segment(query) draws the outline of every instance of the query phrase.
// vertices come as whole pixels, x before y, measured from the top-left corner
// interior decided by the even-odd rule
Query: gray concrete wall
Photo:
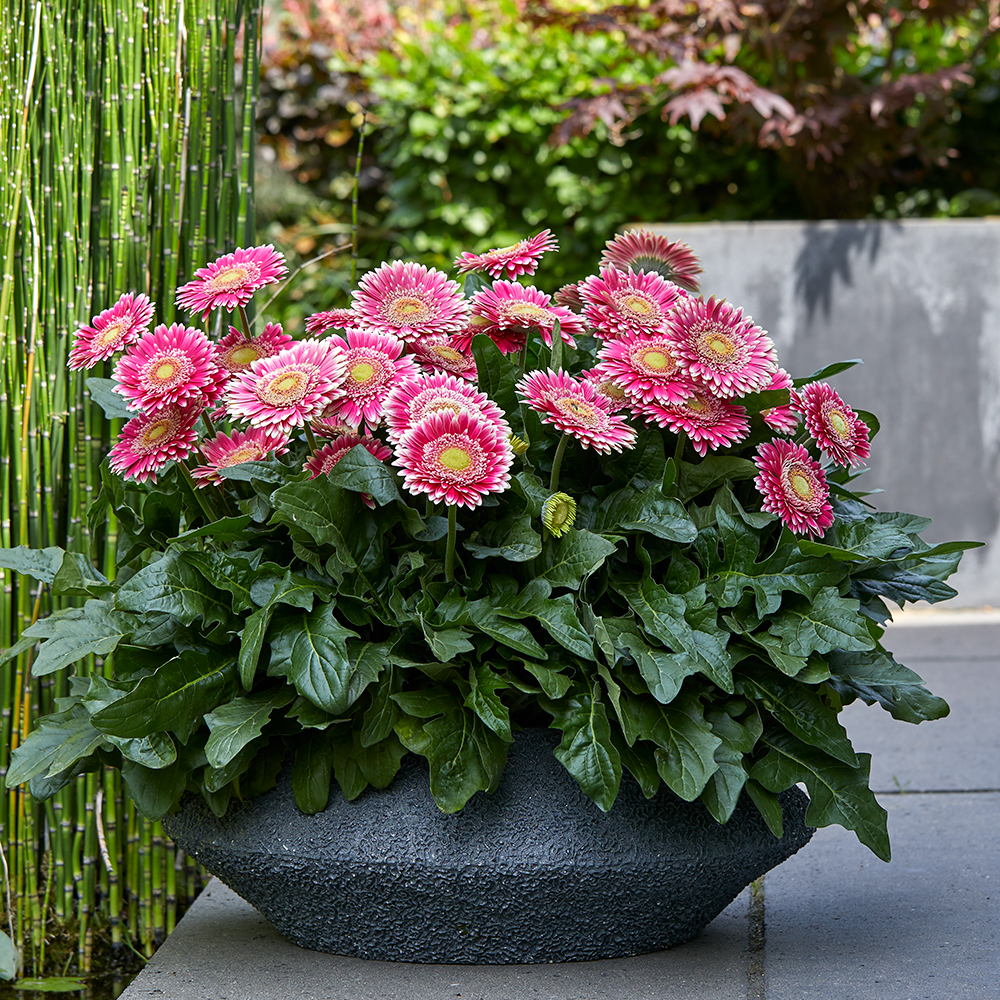
[[[968,552],[952,584],[960,591],[954,606],[1000,605],[1000,219],[886,221],[671,224],[649,227],[690,244],[705,266],[702,289],[743,307],[774,339],[782,365],[796,378],[836,361],[862,357],[864,364],[831,380],[848,404],[877,414],[882,428],[874,444],[865,488],[885,490],[873,500],[883,510],[904,510],[934,518],[924,537],[933,542],[962,538],[988,542],[986,548]]]

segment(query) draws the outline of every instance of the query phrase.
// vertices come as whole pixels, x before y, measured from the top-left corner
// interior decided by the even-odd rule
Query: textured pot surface
[[[612,811],[602,814],[553,756],[553,732],[519,733],[497,792],[475,795],[459,814],[443,815],[430,797],[424,761],[411,755],[388,790],[369,790],[350,804],[334,788],[328,809],[310,817],[296,810],[287,771],[273,790],[217,819],[200,799],[191,799],[163,823],[176,842],[263,914],[288,939],[306,948],[371,959],[437,963],[496,964],[575,961],[626,956],[664,949],[693,937],[723,910],[747,884],[803,847],[814,831],[803,824],[807,797],[796,788],[782,794],[785,836],[775,839],[745,795],[728,824],[720,827],[700,803],[685,803],[664,788],[650,801],[627,775]]]

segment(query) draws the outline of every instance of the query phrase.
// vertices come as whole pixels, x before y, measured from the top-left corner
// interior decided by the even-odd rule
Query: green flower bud
[[[560,537],[571,528],[575,520],[577,505],[574,499],[565,493],[557,492],[549,497],[543,504],[542,513],[542,521],[546,529],[555,537]]]

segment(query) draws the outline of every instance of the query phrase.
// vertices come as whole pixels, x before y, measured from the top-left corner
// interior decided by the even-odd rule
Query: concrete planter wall
[[[885,490],[874,501],[880,509],[908,511],[934,518],[924,537],[933,543],[960,538],[994,543],[1000,540],[1000,219],[950,220],[672,224],[648,227],[690,244],[704,262],[703,290],[744,307],[774,338],[782,364],[795,376],[807,374],[834,361],[860,357],[866,364],[832,380],[849,405],[875,412],[881,422],[864,488]],[[1000,606],[1000,545],[968,552],[952,584],[960,591],[953,606]]]

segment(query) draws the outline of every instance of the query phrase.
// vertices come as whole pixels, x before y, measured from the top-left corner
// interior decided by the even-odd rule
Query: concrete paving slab
[[[747,1000],[749,890],[744,892],[695,941],[651,955],[609,961],[527,966],[454,966],[375,962],[310,952],[287,942],[252,907],[218,881],[213,879],[148,965],[122,995],[121,1000],[293,1000],[639,1000]]]
[[[931,691],[947,700],[952,712],[944,719],[915,725],[899,722],[879,707],[858,702],[846,708],[841,718],[856,749],[873,754],[871,787],[877,791],[1000,790],[1000,725],[997,720],[997,707],[1000,703],[1000,625],[986,625],[915,627],[891,626],[884,642],[898,660],[919,674]]]
[[[1000,997],[1000,838],[996,837],[1000,814],[1000,793],[883,796],[881,800],[888,811],[894,858],[888,866],[874,857],[849,833],[837,827],[820,830],[805,849],[765,877],[767,1000],[995,1000]]]

